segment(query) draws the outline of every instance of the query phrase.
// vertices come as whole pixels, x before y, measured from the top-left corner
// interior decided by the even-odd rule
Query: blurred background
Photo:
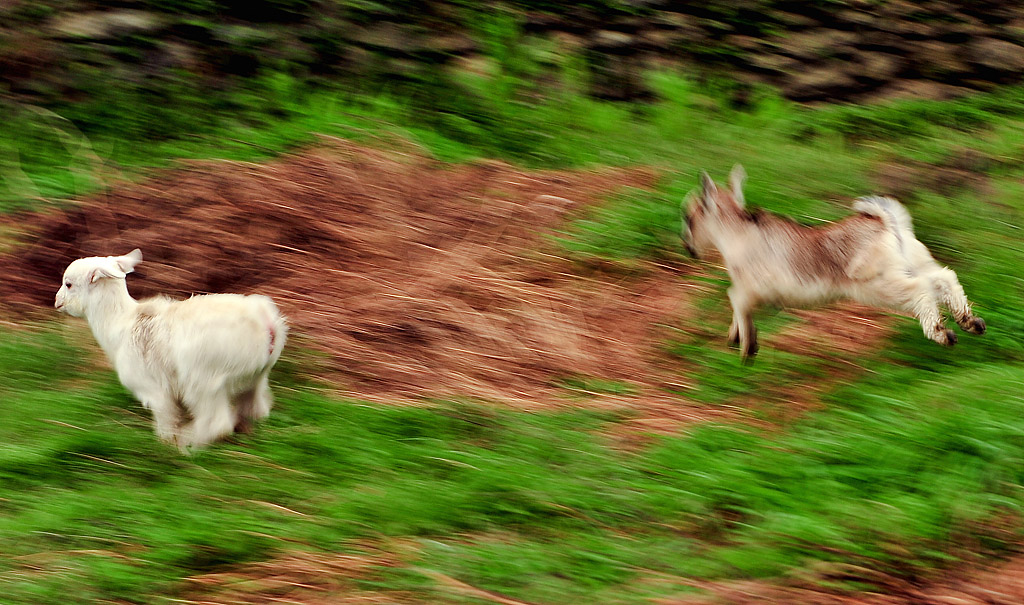
[[[765,90],[800,103],[867,102],[901,98],[948,99],[1018,81],[1024,72],[1024,5],[1018,2],[822,0],[818,1],[742,0],[731,2],[592,1],[573,3],[520,1],[498,2],[453,1],[181,0],[106,3],[10,0],[0,8],[0,85],[8,121],[3,140],[9,160],[12,138],[25,140],[24,128],[47,121],[38,111],[51,110],[88,137],[121,142],[176,138],[220,132],[228,121],[254,125],[308,111],[326,96],[345,105],[389,105],[373,112],[405,125],[423,126],[496,154],[527,158],[543,153],[543,138],[558,129],[521,109],[576,94],[615,101],[652,103],[670,96],[646,77],[652,71],[684,72],[721,91],[723,98],[739,108],[758,103]]]
[[[943,603],[1016,605],[1024,601],[1024,414],[1024,278],[1024,2],[951,0],[526,1],[164,0],[110,2],[0,1],[0,603],[199,603]],[[816,226],[848,216],[853,198],[874,193],[898,196],[912,214],[916,235],[959,279],[990,331],[945,349],[926,340],[914,320],[858,305],[759,311],[761,353],[748,367],[725,341],[731,317],[724,268],[686,257],[679,240],[681,203],[704,169],[722,183],[735,162],[747,167],[746,203]],[[292,323],[288,346],[272,377],[276,408],[256,431],[185,458],[153,437],[151,418],[120,384],[82,321],[58,318],[51,305],[66,263],[85,255],[124,254],[138,246],[146,259],[127,280],[133,295],[256,292],[273,296]]]

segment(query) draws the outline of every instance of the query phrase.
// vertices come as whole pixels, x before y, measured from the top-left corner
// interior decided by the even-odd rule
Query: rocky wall
[[[661,0],[580,3],[432,1],[387,3],[299,0],[263,1],[234,7],[193,0],[181,6],[198,6],[193,13],[173,10],[174,0],[107,4],[55,0],[48,2],[11,2],[0,5],[0,93],[49,101],[90,95],[90,82],[99,76],[144,83],[173,73],[194,75],[213,87],[268,70],[285,71],[302,78],[331,78],[342,76],[416,77],[438,66],[486,63],[495,39],[479,24],[500,13],[515,29],[502,43],[545,39],[558,53],[584,57],[590,68],[592,95],[628,101],[651,95],[640,74],[646,69],[665,66],[730,74],[744,84],[765,83],[778,87],[786,97],[803,102],[859,100],[896,96],[943,98],[1023,80],[1024,74],[1024,0],[1002,2],[961,0],[825,0],[798,2],[767,0],[676,2]]]

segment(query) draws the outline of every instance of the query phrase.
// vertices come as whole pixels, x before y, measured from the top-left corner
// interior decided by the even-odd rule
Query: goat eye
[[[70,289],[72,286],[73,285],[72,282],[68,281],[66,281],[65,284],[66,287]]]

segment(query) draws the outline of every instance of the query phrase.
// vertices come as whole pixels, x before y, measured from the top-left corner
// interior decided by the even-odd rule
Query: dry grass
[[[282,555],[272,560],[240,566],[229,571],[194,576],[187,579],[187,587],[180,602],[196,605],[223,605],[279,603],[310,605],[342,605],[415,602],[410,597],[390,590],[387,594],[361,589],[357,583],[358,579],[372,578],[379,569],[398,565],[397,557],[378,551],[363,554],[350,554],[295,552]]]
[[[686,287],[675,268],[651,267],[638,275],[579,271],[544,238],[574,210],[625,187],[651,187],[656,176],[647,170],[608,170],[597,172],[524,172],[497,161],[450,167],[420,157],[336,142],[331,147],[265,164],[204,162],[83,201],[67,211],[41,217],[21,217],[30,241],[0,262],[14,278],[0,285],[4,299],[24,307],[48,308],[62,268],[76,257],[142,248],[147,260],[130,282],[134,294],[261,291],[277,299],[295,328],[329,356],[325,375],[344,392],[378,400],[465,396],[529,404],[557,400],[552,382],[562,376],[583,375],[630,381],[649,376],[658,325],[672,322],[686,300]]]

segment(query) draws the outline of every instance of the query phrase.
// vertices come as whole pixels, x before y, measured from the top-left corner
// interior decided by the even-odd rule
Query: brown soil
[[[412,603],[416,600],[391,591],[385,594],[361,589],[356,582],[372,578],[379,570],[397,565],[399,561],[392,555],[375,551],[356,554],[327,554],[295,552],[280,556],[271,561],[245,565],[231,571],[194,576],[188,579],[181,602],[195,604],[241,604],[292,603],[306,605],[334,605],[388,603]]]
[[[983,199],[991,197],[992,185],[985,173],[1000,164],[999,159],[974,149],[961,147],[952,150],[948,157],[933,163],[909,160],[904,158],[882,163],[875,169],[874,180],[880,192],[897,197],[903,201],[912,203],[915,194],[924,191],[932,191],[944,196],[952,196],[962,192],[971,192]]]
[[[392,541],[380,546],[364,545],[358,554],[339,554],[296,552],[284,554],[271,561],[241,565],[229,571],[190,577],[182,594],[182,602],[196,604],[242,604],[280,602],[307,605],[334,603],[405,603],[448,602],[452,596],[508,605],[527,605],[523,601],[482,589],[436,571],[416,566],[418,546],[413,542]],[[765,581],[691,582],[682,579],[661,577],[701,589],[701,593],[654,599],[650,602],[663,605],[1018,605],[1024,602],[1024,558],[1016,557],[990,566],[951,570],[947,574],[910,582],[856,565],[821,563],[778,583]],[[433,581],[412,593],[376,592],[359,583],[378,579],[382,570],[395,567],[409,568]],[[860,592],[843,589],[840,582],[874,583],[875,591]]]
[[[674,268],[650,267],[633,275],[575,271],[570,261],[545,253],[545,234],[581,205],[593,203],[625,186],[651,187],[657,175],[647,170],[527,173],[496,161],[451,167],[416,157],[339,142],[328,148],[261,165],[207,161],[83,201],[69,210],[42,217],[21,217],[30,243],[1,258],[0,296],[14,306],[49,308],[63,268],[80,256],[118,254],[140,246],[146,259],[128,285],[136,297],[160,293],[181,296],[206,292],[262,292],[278,300],[294,330],[328,355],[324,374],[344,391],[364,397],[390,399],[459,395],[524,402],[551,399],[553,379],[576,374],[624,380],[645,376],[658,323],[671,323],[685,302],[687,287]]]
[[[775,585],[764,582],[750,581],[695,584],[710,593],[706,595],[663,599],[656,601],[662,605],[773,605],[778,604],[821,605],[1018,605],[1024,602],[1024,557],[1016,557],[987,567],[950,571],[946,577],[940,577],[918,584],[904,582],[855,566],[835,566],[816,574],[818,580],[834,581],[847,580],[867,581],[879,585],[879,592],[856,592],[828,591],[818,586]]]
[[[405,540],[388,540],[379,544],[368,543],[355,546],[359,552],[350,554],[294,552],[283,554],[272,561],[239,565],[228,571],[189,577],[175,601],[195,605],[242,605],[272,603],[288,603],[296,605],[341,605],[361,603],[373,604],[487,602],[503,605],[530,605],[498,593],[479,588],[432,569],[414,566],[420,547],[417,542]],[[387,589],[375,591],[369,583],[381,580],[382,572],[395,567],[408,568],[429,580],[410,593]]]
[[[765,340],[767,346],[815,360],[812,366],[824,374],[824,379],[815,371],[794,376],[778,393],[770,393],[768,399],[776,404],[769,412],[774,425],[783,425],[798,418],[808,411],[820,407],[822,394],[834,389],[839,385],[853,380],[866,370],[856,362],[868,352],[879,350],[893,333],[895,325],[895,317],[879,310],[852,303],[841,303],[827,309],[791,310],[800,320]]]

